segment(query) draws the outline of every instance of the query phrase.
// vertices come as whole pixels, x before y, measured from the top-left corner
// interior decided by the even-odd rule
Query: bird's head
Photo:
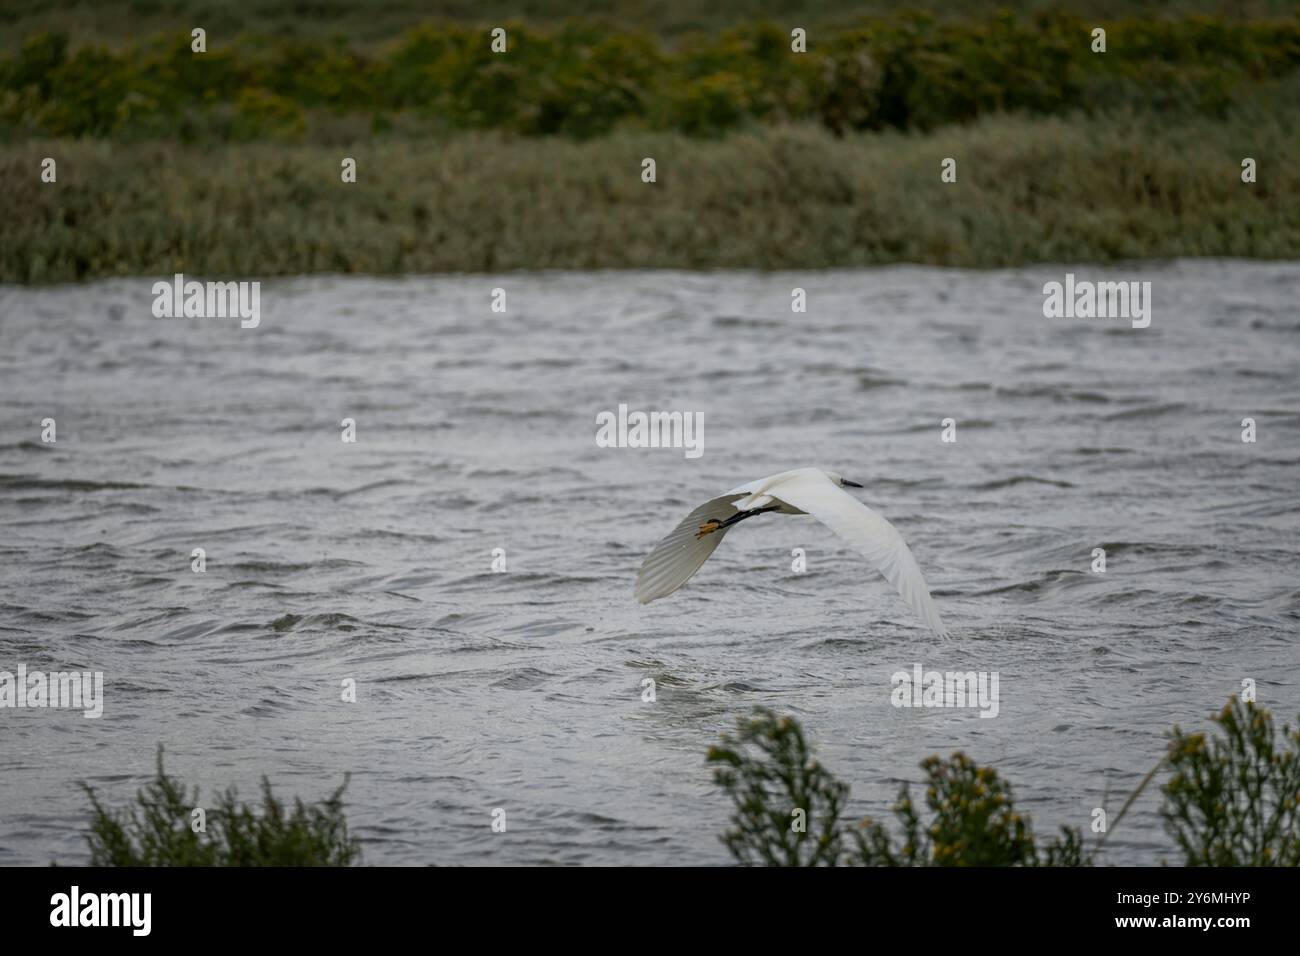
[[[861,488],[865,486],[846,479],[837,473],[828,471],[826,474],[835,484],[844,487]]]

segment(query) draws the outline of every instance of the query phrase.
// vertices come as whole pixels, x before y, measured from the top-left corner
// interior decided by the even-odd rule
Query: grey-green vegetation
[[[930,757],[921,764],[927,778],[926,803],[932,818],[923,823],[905,784],[894,807],[901,834],[896,841],[885,825],[868,818],[854,827],[840,820],[849,789],[814,758],[795,719],[760,707],[752,717],[739,720],[736,736],[727,735],[707,753],[718,785],[729,795],[735,807],[731,828],[721,837],[737,862],[746,865],[793,866],[1086,866],[1081,832],[1063,828],[1061,838],[1045,844],[1034,837],[1030,820],[1015,810],[1011,789],[993,769],[977,766],[961,752],[948,758]]]
[[[1300,109],[1290,106],[1217,124],[1169,122],[1159,129],[1130,116],[1068,121],[999,116],[921,136],[895,132],[837,137],[818,128],[789,127],[702,141],[679,134],[622,133],[587,142],[548,137],[521,144],[496,133],[467,133],[441,140],[380,142],[356,150],[264,143],[211,147],[97,141],[31,142],[0,149],[0,177],[11,186],[0,194],[0,281],[51,282],[129,274],[280,275],[308,272],[374,273],[629,268],[818,268],[909,262],[971,267],[1047,262],[1189,256],[1296,257],[1300,246],[1300,170],[1280,158],[1292,147]],[[59,156],[59,187],[42,185],[35,172],[43,156]],[[1261,182],[1242,184],[1239,163],[1247,148],[1261,163]],[[358,183],[341,184],[338,165],[345,154],[358,158]],[[940,161],[958,156],[958,183],[940,185]],[[642,184],[639,161],[656,156],[659,182]]]
[[[867,818],[854,825],[841,819],[850,790],[815,758],[796,719],[759,708],[707,754],[717,783],[733,802],[732,827],[721,836],[736,861],[744,865],[797,866],[840,865],[899,866],[1084,866],[1100,862],[1101,841],[1089,848],[1080,829],[1064,827],[1050,844],[1034,836],[1031,819],[1016,810],[1012,788],[994,769],[980,766],[963,753],[924,759],[926,818],[904,784],[893,807],[895,827]],[[1159,812],[1186,866],[1295,866],[1300,858],[1300,732],[1285,726],[1279,735],[1266,709],[1233,698],[1213,720],[1218,732],[1210,736],[1173,729],[1166,755],[1109,824],[1118,827],[1129,805],[1160,771],[1169,771]]]
[[[721,837],[738,864],[778,866],[1087,866],[1099,861],[1100,842],[1088,849],[1080,829],[1064,827],[1050,843],[1034,834],[1031,819],[1016,809],[1013,789],[994,769],[980,766],[963,753],[924,759],[924,818],[905,783],[893,807],[894,827],[868,817],[854,824],[843,819],[849,788],[817,760],[797,720],[760,707],[707,753],[716,783],[733,803],[732,825]],[[1175,726],[1164,758],[1130,798],[1130,804],[1158,772],[1167,770],[1160,815],[1186,866],[1295,866],[1300,860],[1300,730],[1276,729],[1267,710],[1234,697],[1213,720],[1216,733],[1185,733]],[[310,805],[297,798],[290,812],[263,778],[261,808],[240,802],[233,788],[217,796],[200,833],[191,825],[200,795],[165,773],[160,747],[154,779],[138,792],[134,806],[109,811],[87,785],[92,814],[89,836],[92,866],[346,866],[360,861],[359,844],[349,833],[341,799],[348,780],[324,800]],[[1110,823],[1121,825],[1127,803]]]
[[[197,788],[189,794],[181,781],[165,773],[162,747],[158,750],[155,778],[139,791],[134,805],[115,812],[104,807],[91,787],[82,785],[91,802],[92,818],[88,836],[91,866],[347,866],[360,861],[359,843],[349,835],[342,799],[347,780],[326,799],[309,805],[297,797],[291,810],[273,794],[269,781],[263,777],[260,808],[240,801],[234,788],[217,795],[206,812],[202,831],[194,825],[194,809],[204,807]]]
[[[1161,813],[1166,827],[1189,866],[1300,866],[1300,730],[1285,725],[1279,735],[1267,710],[1233,699],[1215,719],[1222,733],[1213,737],[1174,729],[1168,757],[1173,774],[1163,788],[1165,798]]]
[[[510,53],[491,53],[486,28],[506,6],[321,3],[305,18],[293,4],[191,3],[143,0],[105,5],[32,3],[11,18],[17,40],[0,51],[0,281],[52,282],[131,274],[274,275],[324,271],[370,273],[611,268],[817,268],[900,262],[987,267],[1043,262],[1210,256],[1293,258],[1300,252],[1300,183],[1291,158],[1300,108],[1300,19],[1286,4],[1193,2],[1124,9],[1112,4],[834,3],[816,8],[806,55],[790,52],[787,11],[765,0],[738,0],[698,13],[696,4],[669,4],[651,24],[632,4],[601,5],[598,19],[573,19],[547,0],[508,20]],[[208,53],[191,53],[188,30],[201,23],[210,32]],[[1107,53],[1089,48],[1094,24],[1108,28]],[[340,182],[342,158],[357,159],[357,183]],[[1240,164],[1248,156],[1258,163],[1257,182],[1243,183]],[[58,183],[40,181],[43,158],[57,160]],[[656,159],[658,182],[641,182],[641,159]],[[940,162],[957,159],[957,182],[940,182]]]

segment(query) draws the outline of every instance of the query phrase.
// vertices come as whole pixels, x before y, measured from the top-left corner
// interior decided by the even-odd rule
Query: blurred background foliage
[[[259,33],[287,38],[340,36],[364,44],[379,44],[429,19],[491,27],[516,18],[546,28],[574,18],[597,21],[607,29],[647,31],[671,40],[697,33],[711,33],[764,20],[820,29],[844,28],[903,9],[937,15],[984,19],[1003,10],[1029,15],[1056,10],[1091,19],[1133,17],[1147,21],[1196,15],[1252,20],[1295,14],[1296,0],[710,0],[706,3],[695,0],[8,0],[0,6],[0,52],[18,46],[25,35],[63,30],[84,40],[131,47],[141,35],[202,27],[219,34]]]
[[[34,137],[104,137],[127,142],[175,137],[183,142],[274,140],[333,141],[342,129],[384,136],[489,129],[530,136],[555,135],[584,139],[627,128],[713,137],[756,124],[815,122],[836,133],[888,129],[925,131],[1003,111],[1046,116],[1138,109],[1221,116],[1254,89],[1300,69],[1300,16],[1251,19],[1204,14],[1099,21],[1077,13],[1002,10],[977,17],[909,10],[826,30],[809,27],[807,54],[792,54],[789,25],[764,21],[675,37],[587,20],[528,23],[506,18],[509,54],[491,52],[488,24],[447,20],[410,26],[383,43],[365,43],[339,34],[306,36],[268,31],[228,33],[219,25],[234,12],[217,3],[207,15],[197,4],[188,22],[207,29],[207,53],[193,54],[188,25],[118,43],[90,40],[57,28],[32,31],[0,63],[0,138],[8,142]],[[1108,54],[1093,54],[1089,35],[1096,25],[1107,29]],[[237,19],[241,28],[257,26],[256,16]]]
[[[852,268],[897,261],[963,267],[1200,256],[1300,259],[1300,169],[1292,161],[1300,118],[1300,5],[1269,0],[1143,0],[1047,3],[1036,0],[738,0],[637,2],[613,0],[7,0],[0,16],[0,281],[49,282],[182,271],[234,275],[634,268]],[[508,54],[490,52],[490,29],[508,30]],[[957,183],[939,181],[944,157],[959,159]],[[357,159],[357,182],[340,183],[341,158]],[[807,29],[807,54],[791,52],[792,27]],[[656,158],[658,182],[641,182],[641,159]],[[191,53],[191,29],[206,29],[207,53]],[[1242,183],[1243,157],[1258,161],[1258,182]],[[1107,29],[1107,53],[1091,52],[1091,31]],[[40,179],[45,158],[58,160],[57,185]]]

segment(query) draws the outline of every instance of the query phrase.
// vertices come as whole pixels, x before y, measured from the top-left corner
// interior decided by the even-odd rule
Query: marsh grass
[[[326,799],[309,805],[296,797],[291,809],[273,794],[269,781],[263,777],[260,808],[239,801],[234,788],[219,794],[206,814],[206,832],[196,833],[191,825],[191,813],[201,805],[197,788],[188,795],[182,782],[165,774],[162,747],[158,750],[155,778],[138,792],[134,805],[115,812],[104,807],[91,787],[81,784],[91,803],[92,817],[88,838],[93,866],[347,866],[360,861],[359,843],[349,836],[342,798],[348,779]]]
[[[585,142],[479,132],[416,140],[381,139],[335,147],[272,143],[203,145],[38,140],[0,148],[0,222],[0,282],[54,282],[124,275],[269,276],[324,272],[374,274],[625,268],[758,269],[854,267],[903,262],[962,267],[1005,267],[1027,263],[1185,257],[1298,258],[1300,250],[1300,167],[1290,161],[1300,117],[1300,84],[1292,83],[1242,107],[1229,121],[1167,119],[1141,115],[1062,119],[997,116],[923,135],[889,131],[836,137],[816,125],[753,129],[711,141],[673,133],[625,132]],[[1247,154],[1259,162],[1259,183],[1242,184],[1240,162]],[[39,182],[40,161],[57,157],[58,184]],[[958,182],[940,183],[940,162],[958,158]],[[340,182],[340,160],[357,158],[358,182]],[[641,158],[657,161],[658,183],[640,182]]]

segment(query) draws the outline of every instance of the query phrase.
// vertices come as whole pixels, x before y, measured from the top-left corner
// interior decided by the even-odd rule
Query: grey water
[[[47,288],[0,287],[0,669],[103,671],[104,716],[47,708],[0,708],[0,864],[84,863],[88,807],[79,780],[120,806],[149,778],[161,743],[169,770],[208,794],[232,784],[250,798],[265,774],[281,796],[325,797],[349,772],[348,815],[368,864],[726,864],[727,803],[704,760],[707,747],[758,704],[798,716],[823,763],[853,788],[848,815],[881,817],[927,755],[961,750],[1005,775],[1039,834],[1090,824],[1094,807],[1116,807],[1160,757],[1169,727],[1199,728],[1250,680],[1279,722],[1300,712],[1300,263],[1186,262],[971,272],[912,267],[805,273],[623,273],[391,278],[327,277],[263,281],[260,327],[244,330],[237,319],[154,318],[151,277]],[[870,567],[811,518],[766,516],[743,523],[681,592],[643,607],[631,595],[641,558],[692,507],[749,479],[812,463],[866,485],[856,496],[893,521],[913,548],[953,637],[937,641]],[[1152,282],[1152,323],[1043,317],[1043,283],[1077,278]],[[704,451],[597,447],[596,416],[619,406],[704,414]],[[893,707],[891,674],[912,668],[999,673],[999,710]],[[1106,863],[1176,863],[1151,787],[1107,841]],[[792,313],[792,288],[806,289],[807,313]],[[493,288],[506,290],[506,312],[491,311]],[[1257,441],[1242,442],[1243,418],[1255,419]],[[41,441],[44,418],[55,419],[55,443]],[[955,443],[940,440],[945,418],[956,421]],[[205,549],[206,571],[192,571],[193,549]],[[1092,571],[1095,547],[1106,551],[1105,573]],[[342,441],[343,419],[354,419],[356,442]]]

